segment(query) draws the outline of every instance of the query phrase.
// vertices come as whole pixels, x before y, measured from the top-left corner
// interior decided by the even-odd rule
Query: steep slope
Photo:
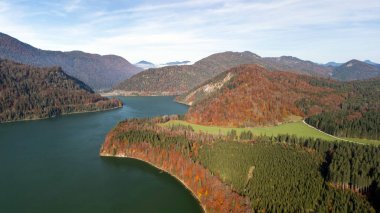
[[[244,64],[259,64],[271,70],[291,71],[308,75],[329,77],[328,76],[332,69],[307,61],[303,61],[294,57],[264,58],[247,51],[245,52],[226,52],[214,54],[194,63],[193,65],[183,66],[176,66],[151,69],[145,71],[121,83],[115,87],[116,90],[127,91],[127,93],[144,94],[180,94],[185,92],[229,69],[236,66]],[[141,85],[145,85],[148,87],[141,87]]]
[[[59,66],[63,68],[67,74],[77,78],[87,84],[95,90],[108,89],[121,81],[126,79],[142,70],[141,68],[136,67],[123,58],[115,55],[107,55],[103,56],[95,54],[91,54],[78,51],[66,52],[41,50],[20,41],[12,37],[2,33],[0,33],[0,57],[3,58],[13,60],[22,63],[40,67],[44,67]]]
[[[21,64],[7,60],[0,59],[0,122],[53,117],[58,115],[78,112],[95,111],[109,109],[121,106],[121,102],[115,99],[104,98],[96,94],[86,85],[82,82],[64,73],[61,68],[56,67],[50,68],[39,68]]]
[[[337,109],[339,105],[343,100],[345,96],[332,87],[327,87],[323,84],[330,85],[339,86],[339,83],[330,80],[285,72],[271,72],[261,66],[255,65],[244,65],[233,68],[185,95],[180,97],[178,101],[188,104],[192,104],[185,118],[190,122],[210,125],[235,126],[256,126],[261,125],[274,124],[285,121],[292,116],[300,116],[304,117],[320,113],[324,110],[330,110]]]
[[[201,81],[203,75],[196,75],[197,71],[191,66],[183,65],[185,66],[170,66],[154,69],[149,69],[139,73],[126,80],[122,82],[114,88],[118,94],[123,95],[177,95],[186,92],[190,88],[195,87],[194,82]]]
[[[376,77],[380,77],[380,68],[375,66],[375,65],[370,64],[356,60],[351,60],[338,67],[335,68],[333,72],[333,78],[340,80],[345,81],[359,80],[372,78]]]

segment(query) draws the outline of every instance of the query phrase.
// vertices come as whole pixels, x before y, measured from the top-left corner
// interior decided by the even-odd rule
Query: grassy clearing
[[[211,126],[199,125],[186,122],[187,121],[173,120],[161,125],[167,126],[176,125],[189,125],[197,132],[201,132],[199,131],[206,132],[212,134],[227,134],[227,132],[232,130],[232,129],[236,130],[239,135],[243,131],[251,130],[254,135],[258,135],[275,136],[281,134],[286,134],[295,135],[299,137],[310,137],[319,138],[330,141],[335,141],[337,139],[315,129],[308,126],[301,121],[289,123],[282,124],[277,126],[266,127],[248,128],[231,128],[225,127]]]
[[[357,138],[343,138],[343,139],[359,143],[371,145],[380,145],[380,141],[376,140],[365,139]]]

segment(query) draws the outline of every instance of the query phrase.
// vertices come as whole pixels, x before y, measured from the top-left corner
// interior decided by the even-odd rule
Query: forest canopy
[[[94,93],[86,84],[64,73],[62,69],[58,67],[46,68],[39,68],[10,61],[0,59],[0,122],[42,118],[53,117],[58,115],[79,112],[95,111],[109,109],[122,106],[122,104],[119,100],[106,98]]]

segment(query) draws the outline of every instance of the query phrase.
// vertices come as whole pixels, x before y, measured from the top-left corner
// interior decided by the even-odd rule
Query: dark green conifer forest
[[[192,161],[195,166],[199,164],[210,172],[211,176],[216,177],[241,196],[249,198],[251,211],[279,212],[374,212],[380,210],[379,202],[380,198],[380,147],[346,142],[333,142],[310,138],[300,138],[289,135],[280,135],[275,137],[259,136],[253,136],[252,132],[247,131],[240,134],[229,132],[226,136],[220,135],[209,135],[202,133],[196,133],[187,126],[164,127],[157,124],[168,120],[158,118],[151,120],[131,120],[120,123],[108,136],[101,152],[110,155],[117,155],[121,153],[128,153],[133,156],[149,156],[142,159],[172,168],[177,166],[177,160],[169,157],[172,152]],[[200,178],[201,186],[207,188],[207,195],[201,192],[201,199],[205,199],[206,206],[219,206],[212,200],[218,197],[212,189],[212,182],[207,182],[211,177],[194,174],[190,172],[187,178],[191,181],[197,180],[197,176],[206,178]],[[232,205],[231,212],[238,212]],[[194,190],[200,190],[196,186]],[[151,150],[156,150],[153,154]]]

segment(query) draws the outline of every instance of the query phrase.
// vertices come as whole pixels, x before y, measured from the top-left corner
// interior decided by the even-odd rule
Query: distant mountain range
[[[333,67],[334,68],[342,65],[344,63],[331,62],[329,62],[325,64],[322,64],[327,67]]]
[[[328,67],[334,67],[332,68],[338,67],[344,64],[345,63],[339,63],[335,62],[331,61],[333,62],[329,62],[325,64],[321,64]],[[366,60],[362,62],[364,62],[364,63],[372,65],[379,67],[380,67],[380,64],[373,62],[369,60]]]
[[[156,64],[146,61],[141,61],[133,65],[123,58],[115,55],[101,55],[85,53],[80,51],[63,52],[59,51],[51,51],[38,49],[0,32],[0,58],[9,59],[22,63],[40,67],[45,67],[60,66],[68,74],[82,81],[95,90],[107,90],[111,88],[117,91],[117,94],[130,95],[176,95],[185,93],[190,90],[223,72],[233,67],[245,64],[257,64],[271,71],[287,71],[312,76],[336,79],[346,81],[364,79],[380,76],[380,65],[371,61],[367,60],[363,62],[355,60],[342,64],[334,62],[330,62],[326,64],[319,64],[290,56],[272,57],[261,57],[249,51],[241,52],[230,52],[216,53],[198,61],[193,64],[189,61],[175,61],[162,64]]]
[[[380,64],[373,62],[369,60],[365,60],[364,62],[368,64],[373,65],[379,67],[380,67]]]
[[[95,90],[109,89],[121,81],[126,79],[142,70],[141,68],[136,67],[120,56],[112,55],[107,55],[103,56],[95,54],[91,54],[79,51],[64,52],[58,51],[50,51],[38,49],[28,44],[22,42],[6,34],[0,33],[0,58],[13,60],[22,63],[42,67],[60,66],[68,74],[81,80]]]
[[[53,117],[58,115],[79,112],[96,111],[118,107],[122,105],[120,101],[113,99],[104,98],[97,94],[95,94],[91,88],[82,82],[64,73],[61,68],[57,67],[45,68],[40,68],[22,64],[7,60],[0,59],[0,123],[6,121],[12,121],[30,119],[35,119]]]
[[[214,54],[194,63],[193,65],[171,66],[166,67],[149,69],[144,71],[117,85],[114,89],[119,91],[120,93],[129,95],[133,94],[138,95],[174,95],[181,94],[188,91],[198,85],[233,67],[244,64],[258,64],[271,70],[288,71],[314,76],[325,77],[330,77],[333,68],[323,66],[309,61],[305,61],[294,57],[287,56],[277,57],[279,58],[272,57],[264,58],[247,51],[245,52],[226,52]]]
[[[169,62],[162,64],[154,64],[154,63],[143,60],[135,64],[134,65],[141,68],[145,70],[148,69],[153,68],[157,68],[169,66],[182,65],[188,65],[192,62],[188,61],[181,61]]]
[[[375,65],[357,60],[352,60],[340,65],[342,66],[335,67],[333,73],[332,77],[336,79],[345,81],[360,80],[372,78],[380,76],[380,67]]]

